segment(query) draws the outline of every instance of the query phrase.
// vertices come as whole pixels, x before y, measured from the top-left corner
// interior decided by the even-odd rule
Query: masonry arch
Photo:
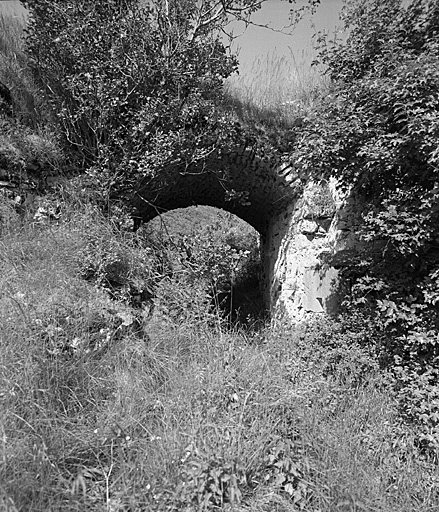
[[[132,202],[141,221],[146,222],[167,211],[197,205],[205,205],[218,208],[234,214],[252,226],[264,237],[266,236],[272,219],[279,214],[300,194],[301,182],[293,165],[288,162],[282,162],[282,158],[277,154],[263,155],[254,147],[243,145],[233,152],[216,150],[203,160],[189,165],[176,164],[163,169],[152,178],[145,178],[133,195]]]
[[[146,222],[167,211],[197,205],[207,205],[222,209],[234,214],[255,228],[261,236],[261,257],[264,275],[263,288],[265,307],[272,314],[285,315],[291,319],[300,320],[311,314],[335,311],[337,306],[333,306],[338,280],[338,270],[332,267],[331,258],[354,242],[356,215],[345,212],[345,200],[334,202],[334,208],[325,209],[325,197],[312,181],[301,175],[290,154],[276,153],[265,155],[260,146],[242,144],[226,149],[218,148],[202,160],[186,165],[181,163],[169,166],[150,178],[145,178],[133,192],[132,203],[139,220]],[[335,198],[333,192],[329,191],[330,196]]]

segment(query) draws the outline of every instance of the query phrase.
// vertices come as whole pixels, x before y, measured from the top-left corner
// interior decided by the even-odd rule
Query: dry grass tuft
[[[328,86],[328,82],[321,69],[317,67],[311,67],[304,58],[300,62],[291,51],[290,56],[278,56],[274,53],[255,60],[250,69],[245,69],[241,75],[234,75],[226,81],[225,91],[228,103],[244,121],[252,121],[256,120],[276,126],[285,127],[293,126],[301,121],[315,105],[321,95]]]

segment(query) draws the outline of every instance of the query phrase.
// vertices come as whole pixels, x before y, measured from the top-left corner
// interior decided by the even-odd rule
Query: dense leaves
[[[348,1],[344,10],[344,20],[350,34],[345,42],[330,46],[321,38],[321,61],[326,65],[333,82],[333,94],[322,102],[321,108],[310,117],[297,152],[304,166],[318,178],[336,176],[341,186],[365,198],[361,236],[364,242],[361,253],[352,258],[346,272],[352,284],[348,307],[360,308],[374,319],[377,326],[385,333],[383,355],[397,365],[405,406],[410,395],[411,410],[419,413],[430,398],[424,394],[431,384],[436,386],[439,350],[439,92],[439,3],[427,0],[415,0],[408,5],[398,0]],[[424,427],[431,430],[437,422],[437,405],[431,404]],[[419,389],[419,381],[430,384]],[[415,407],[413,400],[415,394],[418,398]]]
[[[86,167],[106,199],[120,199],[133,192],[139,182],[175,165],[186,170],[220,147],[223,151],[237,143],[232,117],[224,111],[223,82],[237,67],[236,57],[231,54],[227,41],[227,26],[232,18],[247,22],[264,0],[154,0],[147,2],[139,0],[26,0],[25,4],[30,12],[30,22],[27,31],[27,50],[32,60],[35,76],[52,106],[65,145],[76,155],[82,167]],[[318,2],[312,0],[295,11],[298,19]]]
[[[205,154],[215,142],[216,130],[220,117],[217,108],[221,95],[222,82],[236,67],[236,59],[229,55],[218,30],[226,20],[226,7],[211,11],[211,18],[205,18],[209,2],[202,3],[204,10],[195,2],[156,2],[85,0],[60,1],[35,0],[26,2],[31,14],[27,40],[28,51],[33,59],[35,73],[58,118],[60,130],[66,143],[94,173],[101,185],[119,193],[141,178],[177,161],[190,162]],[[236,2],[236,7],[247,12],[252,10],[251,2]]]

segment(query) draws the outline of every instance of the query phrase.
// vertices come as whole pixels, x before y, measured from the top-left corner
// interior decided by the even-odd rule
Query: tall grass
[[[314,512],[353,511],[409,512],[435,510],[438,505],[437,470],[432,461],[418,458],[411,430],[398,422],[395,402],[371,354],[362,346],[346,343],[346,333],[329,321],[306,327],[273,326],[254,334],[224,329],[220,318],[215,319],[189,288],[185,293],[179,280],[167,277],[166,294],[174,285],[173,300],[190,298],[193,314],[183,313],[179,321],[159,307],[152,317],[105,293],[102,289],[80,277],[92,246],[109,247],[106,261],[100,250],[94,252],[113,269],[121,262],[120,251],[129,250],[132,268],[150,266],[147,242],[134,244],[91,207],[76,202],[70,207],[64,202],[62,221],[23,225],[20,230],[4,231],[0,245],[0,510],[16,511],[174,511],[229,510],[260,512],[305,510]]]
[[[26,173],[33,174],[35,178],[43,171],[46,175],[51,173],[54,169],[59,170],[64,158],[57,135],[53,131],[53,126],[50,110],[34,80],[31,68],[27,57],[24,51],[24,35],[25,19],[17,16],[8,16],[0,13],[0,82],[10,90],[12,98],[12,111],[8,114],[7,109],[0,108],[0,157],[1,165],[0,174],[3,179],[14,180],[19,183],[26,179]],[[7,213],[1,204],[0,209],[0,220]]]
[[[10,90],[14,103],[14,111],[21,121],[33,128],[40,127],[46,123],[50,117],[50,112],[34,80],[27,56],[24,51],[24,30],[26,21],[24,17],[12,16],[0,13],[0,81],[4,83]]]
[[[321,95],[328,86],[328,81],[320,67],[312,67],[304,54],[298,59],[292,50],[289,56],[272,53],[256,59],[250,67],[242,69],[240,74],[234,75],[227,80],[225,86],[225,92],[228,103],[243,120],[258,120],[269,123],[275,126],[290,126],[295,124],[313,108]]]

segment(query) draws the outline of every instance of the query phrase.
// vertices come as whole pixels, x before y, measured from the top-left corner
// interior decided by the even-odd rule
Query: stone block
[[[319,228],[318,224],[314,221],[306,219],[303,219],[300,224],[299,228],[299,232],[303,234],[308,234],[312,235],[316,233],[317,232]]]
[[[306,312],[321,313],[325,312],[331,314],[336,312],[338,304],[337,296],[338,274],[338,270],[332,267],[324,269],[322,268],[309,268],[305,269],[303,278],[304,288],[302,299],[302,306]]]

